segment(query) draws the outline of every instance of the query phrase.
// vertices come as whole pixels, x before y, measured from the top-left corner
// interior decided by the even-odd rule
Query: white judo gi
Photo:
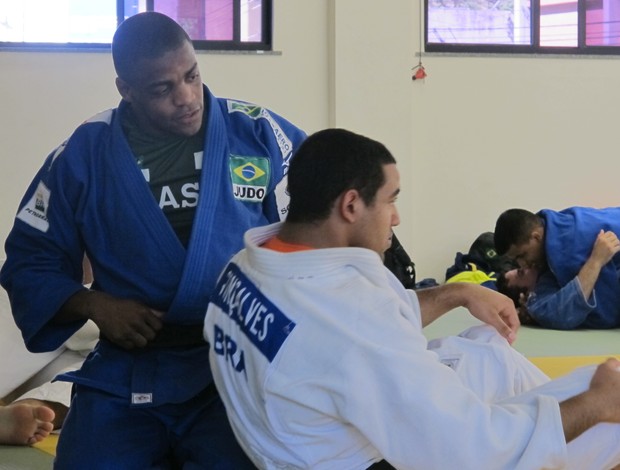
[[[405,290],[373,251],[360,248],[340,248],[281,253],[258,247],[278,232],[279,224],[247,231],[244,250],[234,257],[221,276],[205,320],[205,335],[211,345],[210,364],[238,441],[259,468],[364,469],[383,458],[398,469],[495,469],[604,469],[620,462],[620,425],[597,425],[566,446],[558,401],[587,389],[593,368],[584,369],[557,381],[550,381],[488,326],[468,330],[463,336],[432,342],[432,352],[422,332],[420,308],[415,292]]]

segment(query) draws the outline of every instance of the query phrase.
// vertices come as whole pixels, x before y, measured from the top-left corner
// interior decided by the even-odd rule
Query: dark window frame
[[[233,0],[233,40],[192,40],[196,51],[273,51],[273,0],[262,0],[261,15],[261,29],[262,39],[258,41],[241,41],[240,21],[241,0]],[[112,48],[110,43],[92,43],[70,42],[63,43],[33,42],[10,42],[0,41],[0,50],[22,51],[108,51]],[[125,19],[125,0],[116,0],[116,8],[117,26]],[[146,0],[146,11],[154,11],[154,0]]]
[[[531,0],[530,45],[491,44],[433,43],[428,42],[429,30],[428,24],[429,8],[429,0],[424,0],[424,51],[431,53],[435,52],[439,53],[504,54],[526,54],[533,55],[537,54],[548,55],[620,55],[620,46],[586,46],[586,0],[577,0],[578,4],[577,12],[578,16],[577,33],[577,47],[560,46],[556,47],[540,46],[540,0]]]

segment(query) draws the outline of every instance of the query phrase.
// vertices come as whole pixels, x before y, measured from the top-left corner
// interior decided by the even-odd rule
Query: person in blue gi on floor
[[[284,219],[287,211],[286,176],[292,153],[305,138],[305,132],[263,107],[236,100],[216,98],[203,83],[190,37],[176,22],[164,15],[150,11],[130,17],[119,26],[113,38],[112,55],[117,75],[116,84],[122,99],[118,108],[100,113],[78,127],[71,137],[50,154],[23,197],[6,244],[7,259],[0,275],[0,281],[10,295],[14,317],[31,352],[55,350],[90,318],[101,330],[100,342],[79,371],[59,377],[74,384],[74,397],[57,447],[56,469],[107,469],[198,468],[233,469],[254,468],[236,442],[209,372],[208,347],[202,336],[202,320],[219,273],[232,254],[242,248],[242,235],[247,229]],[[95,282],[89,290],[82,285],[82,260],[85,252],[91,261]]]
[[[540,326],[557,329],[592,328],[614,328],[620,326],[620,244],[617,236],[620,232],[620,207],[601,208],[573,207],[562,211],[542,210],[535,214],[524,209],[509,209],[501,214],[496,223],[494,235],[497,252],[512,259],[520,266],[519,270],[507,272],[498,279],[498,288],[527,310],[527,314]]]

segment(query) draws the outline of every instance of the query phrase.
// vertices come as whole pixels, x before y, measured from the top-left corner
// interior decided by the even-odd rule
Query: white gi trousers
[[[542,394],[555,397],[560,402],[587,390],[596,366],[580,367],[568,374],[557,379],[551,380],[523,355],[510,346],[506,340],[497,333],[495,329],[486,324],[469,328],[459,335],[436,339],[429,341],[429,349],[437,353],[441,362],[454,369],[462,382],[483,400],[489,403],[523,403],[533,400],[535,396]],[[569,443],[567,447],[567,469],[576,470],[606,470],[620,464],[620,424],[602,423],[590,429]]]

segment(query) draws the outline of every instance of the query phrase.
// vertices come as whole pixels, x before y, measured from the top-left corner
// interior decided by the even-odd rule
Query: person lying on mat
[[[517,310],[521,325],[538,325],[537,321],[530,315],[527,306],[527,302],[530,296],[534,293],[539,275],[538,268],[515,268],[502,272],[497,275],[496,286],[497,291],[512,299]]]
[[[476,284],[452,284],[415,291],[406,289],[381,263],[381,254],[390,244],[391,229],[400,223],[396,202],[400,186],[395,159],[381,143],[342,129],[328,129],[309,136],[296,153],[289,172],[290,211],[284,222],[246,231],[244,249],[234,256],[222,273],[205,317],[204,334],[211,345],[210,366],[237,439],[258,468],[420,469],[603,469],[620,463],[620,425],[602,424],[620,421],[620,361],[610,360],[596,368],[584,369],[552,382],[510,346],[518,327],[517,314],[510,298]],[[475,326],[460,335],[427,343],[422,328],[456,306],[464,306],[487,325]]]
[[[495,232],[495,242],[498,253],[508,256],[520,265],[521,270],[506,272],[498,282],[498,286],[518,303],[522,303],[530,316],[540,326],[557,329],[592,328],[614,328],[620,326],[620,244],[617,235],[620,231],[620,208],[597,209],[574,207],[560,212],[542,210],[537,214],[521,209],[510,209],[501,214],[496,223]]]
[[[557,329],[573,329],[583,324],[583,319],[598,308],[595,291],[595,286],[602,268],[608,264],[620,248],[617,237],[614,233],[601,230],[596,238],[590,255],[575,277],[564,286],[559,285],[557,279],[548,268],[541,271],[536,267],[525,267],[517,268],[499,273],[496,284],[498,291],[512,298],[518,311],[521,323]]]
[[[0,406],[0,445],[32,445],[41,441],[53,431],[61,426],[69,406],[53,401],[24,398],[5,406]]]
[[[58,430],[62,427],[70,405],[72,386],[70,382],[52,380],[25,392],[19,397],[7,405],[0,407],[0,445],[31,445],[41,441],[53,430]],[[99,338],[99,330],[93,322],[89,321],[65,343],[64,359],[69,365],[57,374],[67,373],[79,369],[84,361],[85,357],[93,350]]]
[[[68,382],[52,380],[44,383],[26,392],[7,405],[0,405],[0,445],[32,445],[42,440],[49,435],[52,430],[59,430],[62,426],[70,405],[72,385]],[[89,321],[64,343],[66,349],[63,353],[66,363],[74,362],[58,372],[60,374],[79,369],[85,358],[94,348],[99,338],[99,330],[93,321]],[[87,287],[91,287],[93,280],[92,268],[88,259],[85,255],[82,262],[82,269],[83,273],[82,284]]]

